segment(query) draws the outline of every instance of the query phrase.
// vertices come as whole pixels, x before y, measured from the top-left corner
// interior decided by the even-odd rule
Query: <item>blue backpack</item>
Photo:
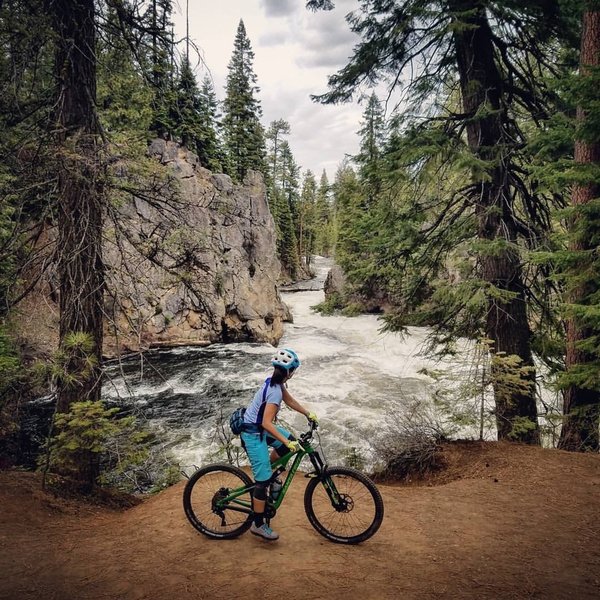
[[[242,432],[244,423],[244,417],[246,410],[243,406],[234,411],[230,417],[230,422],[229,420],[231,430],[234,435],[238,435]]]
[[[229,422],[231,431],[235,436],[240,435],[243,430],[244,432],[244,416],[247,409],[243,407],[240,407],[231,414]],[[270,384],[270,377],[265,382],[264,389],[263,387],[262,401],[258,416],[258,423],[254,424],[247,424],[247,430],[256,430],[254,429],[262,430],[262,427],[257,424],[262,421],[266,400],[267,391]]]

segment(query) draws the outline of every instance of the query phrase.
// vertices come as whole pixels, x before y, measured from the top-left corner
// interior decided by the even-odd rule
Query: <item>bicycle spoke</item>
[[[201,480],[202,485],[196,485],[192,492],[191,500],[192,506],[197,515],[201,514],[200,520],[215,531],[220,531],[229,529],[238,525],[246,520],[246,515],[225,509],[224,510],[225,525],[223,526],[221,516],[213,512],[212,503],[214,495],[221,489],[230,491],[240,486],[241,482],[236,477],[224,472],[216,472],[213,477],[206,477]]]
[[[331,480],[339,496],[340,506],[334,506],[325,488],[320,486],[316,488],[313,497],[313,509],[316,518],[330,533],[342,537],[352,537],[362,534],[371,524],[375,518],[376,508],[370,491],[362,482],[351,477],[332,475]]]
[[[227,502],[219,502],[235,490],[248,484],[248,480],[242,472],[232,468],[215,466],[207,469],[189,487],[187,498],[188,509],[191,514],[192,523],[204,533],[208,535],[223,536],[237,532],[248,524],[249,514],[237,510],[229,510]],[[239,508],[251,508],[251,495],[249,491],[230,502],[232,507]]]

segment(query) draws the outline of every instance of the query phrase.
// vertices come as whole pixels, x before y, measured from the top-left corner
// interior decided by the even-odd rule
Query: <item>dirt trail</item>
[[[182,483],[124,512],[94,507],[42,493],[36,475],[11,472],[0,473],[0,599],[82,600],[87,599],[151,600],[224,599],[309,599],[456,598],[499,599],[509,598],[572,599],[600,598],[600,457],[503,444],[455,444],[445,449],[450,469],[436,479],[436,485],[380,485],[386,510],[383,526],[373,538],[362,545],[350,547],[333,544],[315,533],[305,517],[302,502],[305,479],[297,477],[274,524],[282,539],[271,544],[248,534],[231,541],[212,541],[199,534],[187,523],[181,507]]]

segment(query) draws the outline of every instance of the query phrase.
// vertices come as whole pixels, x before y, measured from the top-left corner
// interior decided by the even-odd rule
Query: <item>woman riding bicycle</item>
[[[272,475],[271,462],[291,451],[295,452],[299,450],[299,444],[289,432],[275,423],[282,400],[287,406],[304,415],[310,420],[317,422],[317,416],[305,408],[291,396],[285,385],[299,367],[301,363],[296,353],[289,349],[279,349],[272,358],[273,373],[260,388],[247,408],[244,417],[244,423],[241,435],[242,444],[248,455],[256,485],[253,496],[254,521],[250,529],[251,533],[262,537],[267,540],[277,540],[280,536],[265,523],[264,518],[268,487]],[[274,449],[271,457],[269,447]]]

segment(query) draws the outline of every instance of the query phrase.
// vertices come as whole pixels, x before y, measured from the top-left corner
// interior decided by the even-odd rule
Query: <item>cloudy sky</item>
[[[334,177],[336,169],[346,154],[355,154],[359,146],[356,133],[359,128],[363,106],[356,104],[325,106],[310,101],[310,94],[326,92],[327,77],[345,65],[358,39],[349,29],[344,16],[358,7],[358,0],[337,0],[335,11],[314,13],[305,9],[305,0],[222,0],[216,4],[213,0],[189,0],[190,37],[201,50],[201,55],[212,76],[219,99],[223,99],[227,70],[239,21],[243,19],[255,56],[254,69],[257,74],[265,128],[273,120],[283,118],[291,124],[291,134],[288,139],[295,157],[302,170],[311,169],[318,177],[325,168],[331,181]],[[185,35],[185,14],[186,0],[178,0],[174,17],[177,31],[181,36]],[[196,70],[199,80],[204,76],[203,66],[199,65]]]

